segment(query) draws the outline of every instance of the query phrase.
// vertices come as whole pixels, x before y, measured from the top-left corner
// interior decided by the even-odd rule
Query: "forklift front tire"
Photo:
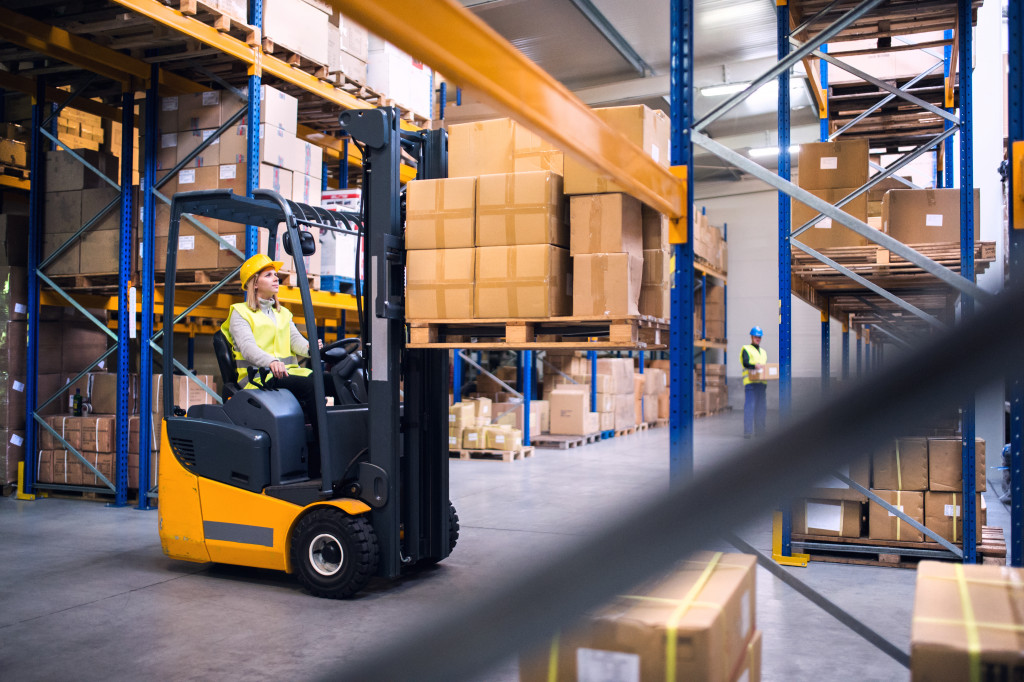
[[[367,518],[360,516],[349,516],[338,510],[325,508],[313,511],[300,520],[294,531],[291,549],[291,560],[300,581],[314,596],[337,599],[350,597],[364,588],[377,569],[379,550],[377,536]]]

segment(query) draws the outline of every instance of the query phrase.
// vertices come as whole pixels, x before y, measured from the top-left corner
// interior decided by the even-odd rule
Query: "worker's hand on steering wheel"
[[[318,339],[318,348],[321,350],[323,350],[324,346],[323,340],[322,339]]]
[[[278,379],[286,377],[288,373],[286,365],[283,362],[276,360],[271,363],[269,367],[275,378],[279,378]]]

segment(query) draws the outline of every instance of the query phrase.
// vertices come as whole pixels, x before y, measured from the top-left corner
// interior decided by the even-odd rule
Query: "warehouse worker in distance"
[[[759,347],[764,332],[759,326],[755,326],[750,330],[751,344],[742,346],[741,353],[741,361],[743,369],[743,379],[745,399],[744,406],[744,438],[748,439],[755,435],[762,435],[766,429],[766,401],[767,383],[762,380],[751,379],[750,374],[752,370],[763,372],[768,360],[766,352]]]

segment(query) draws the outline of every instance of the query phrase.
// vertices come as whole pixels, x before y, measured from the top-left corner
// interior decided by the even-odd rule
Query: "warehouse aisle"
[[[327,662],[345,661],[404,628],[426,622],[458,600],[467,599],[534,564],[609,517],[666,486],[668,430],[657,429],[569,451],[541,450],[531,459],[513,463],[452,461],[451,493],[462,518],[462,535],[455,554],[440,566],[395,583],[375,583],[357,599],[342,603],[308,597],[289,576],[268,571],[170,561],[160,553],[155,513],[109,509],[97,503],[50,499],[29,503],[0,498],[0,668],[9,679],[53,679],[73,668],[80,679],[304,678],[323,673]],[[820,679],[825,659],[831,671],[854,671],[859,680],[905,679],[905,670],[768,574],[759,569],[757,618],[764,635],[764,680]],[[908,647],[915,572],[897,569],[813,564],[794,573],[901,647]],[[740,412],[697,420],[697,466],[719,459],[740,443]],[[768,518],[741,533],[759,550],[769,550]],[[517,680],[517,663],[512,659],[479,679],[500,682]],[[997,522],[1002,506],[989,494],[991,522]]]

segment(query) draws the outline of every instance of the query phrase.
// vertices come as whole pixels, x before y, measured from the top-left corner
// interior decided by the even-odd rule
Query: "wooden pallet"
[[[658,419],[648,424],[649,428],[657,428],[668,427],[669,419]]]
[[[669,340],[669,324],[667,320],[646,316],[628,316],[616,318],[584,317],[571,316],[547,318],[420,320],[410,321],[410,348],[468,348],[486,350],[525,349],[576,349],[657,350],[666,348]]]
[[[592,434],[578,436],[574,435],[559,435],[545,434],[531,438],[531,442],[535,447],[558,449],[563,450],[582,446],[586,444],[597,442],[601,440],[601,432],[597,432]]]
[[[260,30],[256,27],[248,24],[241,18],[225,13],[221,9],[201,0],[177,0],[174,4],[182,14],[193,18],[214,28],[218,31],[232,36],[244,41],[248,46],[256,46],[260,44]]]
[[[264,37],[262,41],[263,53],[279,58],[293,67],[301,70],[319,79],[330,82],[331,80],[328,70],[328,65],[314,60],[302,54],[273,42],[270,38]]]
[[[534,446],[525,446],[521,449],[516,451],[491,450],[485,449],[480,450],[472,449],[449,449],[449,457],[464,460],[497,461],[510,462],[534,456]]]
[[[116,273],[88,274],[47,275],[52,281],[66,291],[85,290],[99,292],[118,292],[120,276]]]
[[[874,39],[893,36],[956,29],[957,5],[946,0],[889,0],[852,23],[832,39],[829,43],[870,38]],[[831,4],[831,0],[794,0],[791,4],[792,15],[797,26]],[[859,4],[856,0],[843,0],[823,20],[826,24]],[[973,0],[975,23],[977,9],[981,4],[981,0]],[[817,23],[808,30],[812,34],[820,30],[821,24]],[[798,37],[807,38],[806,32],[801,32]]]
[[[802,552],[808,553],[812,561],[858,565],[881,566],[903,568],[915,568],[920,560],[954,560],[954,557],[920,557],[899,552],[910,549],[944,550],[942,546],[934,542],[910,542],[890,540],[877,540],[866,538],[843,538],[793,533],[791,539],[795,542],[805,542],[826,543],[849,548],[860,545],[864,546],[865,552],[843,551],[828,552],[820,549],[797,548]],[[982,538],[977,548],[977,552],[983,563],[1004,565],[1006,561],[1006,546],[1002,527],[982,527]],[[884,548],[891,551],[883,552],[873,548]]]
[[[0,174],[16,178],[22,180],[28,180],[30,177],[30,169],[18,166],[0,164]]]
[[[621,437],[633,434],[637,432],[638,428],[637,426],[634,426],[623,429],[615,429],[615,437]]]

